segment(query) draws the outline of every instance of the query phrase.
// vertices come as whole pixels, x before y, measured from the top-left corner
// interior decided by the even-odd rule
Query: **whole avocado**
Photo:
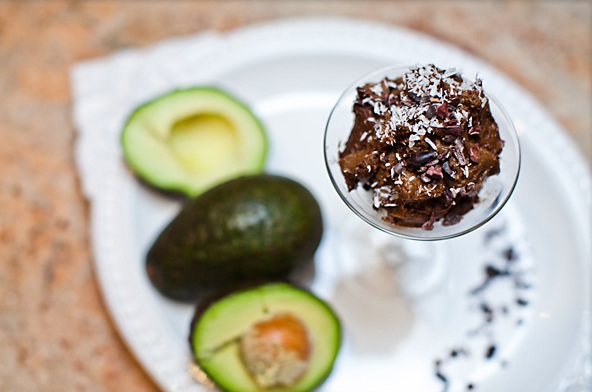
[[[267,174],[259,174],[240,177],[218,185],[194,199],[189,200],[172,222],[163,230],[147,253],[146,261],[147,273],[152,283],[162,294],[175,300],[192,301],[209,289],[221,289],[253,282],[276,279],[285,279],[295,270],[311,262],[321,240],[323,229],[321,210],[315,198],[303,185],[289,178]]]

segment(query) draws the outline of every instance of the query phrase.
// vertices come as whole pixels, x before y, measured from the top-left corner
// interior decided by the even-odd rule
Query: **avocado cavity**
[[[187,170],[199,175],[206,176],[221,166],[227,165],[232,167],[233,157],[238,155],[240,139],[233,124],[221,115],[213,113],[200,113],[174,123],[172,127],[169,141],[172,151],[180,162],[184,165]]]

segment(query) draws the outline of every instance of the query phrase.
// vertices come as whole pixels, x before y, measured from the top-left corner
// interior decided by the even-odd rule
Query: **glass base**
[[[340,224],[340,236],[338,256],[341,279],[346,282],[350,289],[360,294],[374,296],[376,300],[381,297],[388,298],[398,295],[410,300],[417,300],[432,295],[445,284],[448,274],[446,245],[441,242],[428,242],[408,240],[384,233],[370,226],[357,217],[351,215]]]

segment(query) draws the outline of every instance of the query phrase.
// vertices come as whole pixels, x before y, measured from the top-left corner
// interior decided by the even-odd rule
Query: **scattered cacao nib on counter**
[[[454,225],[479,201],[478,196],[484,180],[500,171],[499,159],[504,143],[500,138],[498,127],[490,111],[489,100],[484,94],[480,78],[471,84],[454,69],[444,70],[431,65],[412,68],[401,77],[394,79],[385,78],[379,82],[358,87],[353,109],[355,117],[354,124],[344,149],[340,154],[340,166],[350,192],[360,186],[373,193],[373,207],[386,213],[383,219],[390,224],[409,227],[421,227],[431,231],[435,222],[441,221],[443,225]]]

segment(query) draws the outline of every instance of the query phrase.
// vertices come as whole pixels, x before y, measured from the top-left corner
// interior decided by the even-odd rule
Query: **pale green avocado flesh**
[[[233,293],[213,302],[203,310],[198,310],[193,322],[190,340],[196,363],[217,386],[227,392],[266,392],[255,382],[242,361],[239,352],[239,340],[251,326],[270,315],[281,313],[291,314],[303,321],[309,333],[312,349],[307,370],[295,384],[288,387],[272,390],[276,392],[305,392],[314,390],[327,378],[332,369],[339,350],[341,339],[341,329],[339,320],[328,304],[309,292],[284,283],[269,283]]]
[[[193,197],[222,182],[243,175],[257,173],[263,171],[267,150],[267,139],[263,125],[247,106],[224,91],[209,87],[194,87],[165,94],[137,108],[131,115],[125,125],[121,137],[124,156],[131,169],[143,180],[154,187],[167,191],[177,192]]]

